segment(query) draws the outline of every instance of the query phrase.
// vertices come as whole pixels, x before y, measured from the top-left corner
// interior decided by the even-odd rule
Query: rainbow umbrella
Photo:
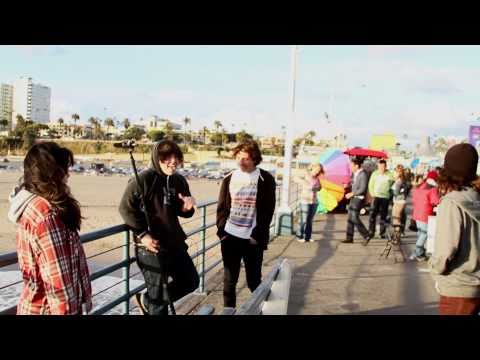
[[[337,207],[339,202],[344,198],[344,184],[348,184],[351,180],[351,173],[349,157],[339,150],[335,149],[330,149],[324,153],[319,157],[318,162],[322,164],[325,170],[325,174],[321,181],[322,188],[317,195],[318,201],[317,213],[326,213],[331,211]]]
[[[318,202],[317,213],[326,213],[331,211],[337,207],[339,202],[343,199],[344,195],[344,190],[343,186],[333,183],[325,179],[320,180],[322,186],[321,190],[318,192],[317,196]]]
[[[324,179],[328,180],[343,187],[343,184],[348,184],[351,180],[351,174],[350,161],[349,157],[339,150],[337,149],[331,149],[320,155],[318,162],[322,164],[324,168],[325,172]]]

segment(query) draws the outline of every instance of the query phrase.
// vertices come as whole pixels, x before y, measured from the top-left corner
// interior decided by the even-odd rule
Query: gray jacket
[[[368,188],[368,176],[365,170],[361,169],[352,185],[352,191],[354,196],[365,196],[367,192]]]
[[[10,204],[10,207],[7,216],[10,221],[15,224],[19,219],[28,205],[36,196],[36,195],[24,189],[22,185],[18,184],[20,185],[15,186],[10,194],[8,199]]]
[[[480,194],[472,188],[462,191],[452,191],[443,197],[437,209],[435,244],[434,254],[430,260],[431,273],[436,282],[438,292],[444,296],[452,297],[475,298],[480,297]]]

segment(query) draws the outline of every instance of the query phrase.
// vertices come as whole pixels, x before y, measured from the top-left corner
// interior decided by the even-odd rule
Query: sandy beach
[[[71,174],[69,184],[73,194],[82,206],[82,214],[85,218],[82,224],[81,234],[123,223],[118,210],[119,203],[129,177],[125,176],[91,176]],[[15,226],[7,220],[7,215],[9,207],[8,196],[21,174],[20,172],[1,172],[0,177],[0,253],[15,251]],[[217,198],[219,182],[201,179],[189,181],[192,194],[200,202]],[[189,222],[185,226],[185,230],[200,224],[200,211],[191,219],[182,219],[182,222]],[[116,237],[98,240],[95,247],[107,248]],[[211,206],[207,211],[213,215],[215,208]],[[88,244],[89,249],[93,244]],[[122,238],[122,235],[116,236]]]

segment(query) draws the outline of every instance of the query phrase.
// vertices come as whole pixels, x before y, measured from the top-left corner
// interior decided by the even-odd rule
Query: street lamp
[[[293,233],[293,212],[289,205],[290,201],[290,190],[291,168],[293,141],[293,133],[295,118],[295,91],[297,66],[298,46],[294,45],[291,49],[291,56],[292,60],[291,73],[290,102],[290,118],[286,125],[285,148],[283,167],[282,192],[280,205],[277,222],[277,234],[282,234],[286,233],[291,234]]]

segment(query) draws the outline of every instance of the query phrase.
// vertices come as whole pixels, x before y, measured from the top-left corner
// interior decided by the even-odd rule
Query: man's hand
[[[154,253],[158,253],[158,252],[160,249],[159,241],[151,237],[151,235],[147,234],[141,238],[140,242],[140,246],[142,246],[146,248],[148,250]]]
[[[346,199],[349,199],[353,197],[353,193],[351,191],[349,194],[348,192],[345,196]]]
[[[193,196],[186,196],[184,197],[180,192],[178,195],[179,199],[183,201],[184,203],[182,211],[186,212],[190,211],[193,207],[196,207],[196,202]]]
[[[250,237],[249,240],[250,244],[253,245],[258,245],[258,243],[254,238]]]

